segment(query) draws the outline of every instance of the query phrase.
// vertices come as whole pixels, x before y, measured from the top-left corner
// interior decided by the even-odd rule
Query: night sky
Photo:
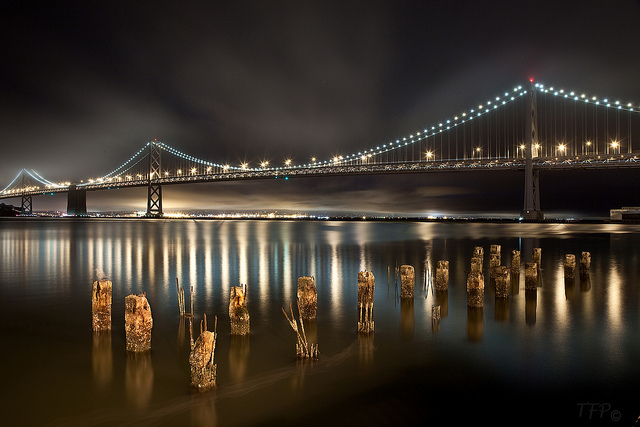
[[[638,53],[639,2],[635,1],[441,1],[418,2],[368,1],[143,2],[139,1],[22,1],[1,5],[0,119],[1,123],[0,190],[23,168],[33,169],[52,181],[78,181],[110,172],[154,137],[184,152],[218,163],[256,163],[265,158],[276,164],[289,157],[298,163],[368,148],[438,122],[535,78],[545,84],[636,104],[640,103],[640,57]],[[523,208],[523,174],[492,172],[292,179],[165,187],[164,209],[285,210],[423,215],[434,214],[517,214]],[[640,204],[636,171],[541,173],[542,210],[547,214],[583,217],[607,215],[610,208]],[[146,189],[88,193],[88,209],[94,211],[146,208]],[[34,210],[66,209],[66,195],[34,198]]]

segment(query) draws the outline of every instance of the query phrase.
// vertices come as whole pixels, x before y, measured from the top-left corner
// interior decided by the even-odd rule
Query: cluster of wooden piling
[[[564,275],[565,279],[574,279],[575,275],[576,265],[576,256],[573,254],[565,254],[564,265]],[[579,271],[580,277],[584,279],[588,274],[590,270],[591,260],[591,253],[582,251],[581,256],[579,263]]]
[[[190,313],[186,313],[184,290],[176,280],[179,314],[189,319],[191,350],[189,358],[191,373],[191,385],[199,391],[205,391],[216,386],[217,368],[215,361],[215,350],[217,338],[217,316],[213,333],[208,331],[206,315],[200,325],[200,335],[194,343],[192,329],[194,288],[191,286]],[[283,308],[283,313],[297,336],[296,353],[299,358],[318,359],[318,343],[309,342],[305,331],[304,320],[314,320],[317,313],[317,291],[313,277],[304,276],[298,279],[297,300],[298,316],[296,320],[290,303],[290,317]],[[151,348],[152,314],[145,293],[128,295],[125,299],[125,320],[126,350],[134,354],[148,352]],[[519,277],[521,265],[520,251],[513,249],[510,267],[501,265],[501,245],[491,245],[489,263],[491,280],[495,285],[496,302],[509,297],[512,276]],[[93,281],[92,300],[92,325],[94,331],[111,330],[112,283],[107,279]],[[361,271],[358,275],[358,332],[368,334],[374,331],[373,311],[375,279],[371,272]],[[483,307],[485,282],[483,273],[484,249],[479,246],[474,248],[467,280],[468,306],[475,313]],[[229,305],[229,312],[232,335],[248,335],[250,331],[247,304],[247,286],[231,287]],[[415,271],[412,265],[402,265],[399,269],[396,263],[396,273],[400,274],[402,303],[413,303],[415,284]],[[539,285],[539,271],[541,263],[541,248],[534,248],[530,262],[525,262],[525,291],[535,291]],[[449,260],[439,260],[436,267],[435,282],[436,301],[447,294],[449,279]],[[566,254],[564,260],[565,279],[569,280],[575,277],[576,255]],[[579,264],[580,276],[588,278],[591,262],[590,252],[582,252]],[[439,324],[441,317],[441,304],[432,306],[431,319],[434,326]]]
[[[247,335],[250,331],[250,317],[247,306],[247,288],[246,284],[238,287],[231,287],[230,294],[229,309],[229,313],[231,328],[231,335]]]
[[[216,386],[217,372],[217,366],[215,362],[215,352],[217,337],[217,315],[215,318],[214,332],[208,331],[206,315],[205,313],[200,325],[200,334],[195,343],[190,353],[189,359],[191,378],[191,386],[202,392],[206,391]]]

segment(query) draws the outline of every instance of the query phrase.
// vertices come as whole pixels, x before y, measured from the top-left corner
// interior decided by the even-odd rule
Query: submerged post
[[[369,333],[374,331],[373,310],[375,283],[375,278],[372,272],[362,271],[358,273],[358,309],[359,313],[358,328],[358,332]]]
[[[92,298],[92,325],[93,331],[111,330],[111,317],[112,295],[112,284],[110,280],[106,279],[93,281]]]
[[[151,350],[151,333],[153,325],[153,321],[149,304],[144,293],[137,295],[130,295],[125,298],[125,322],[126,344],[126,350],[134,352],[143,352]]]
[[[250,318],[247,306],[246,293],[246,284],[239,287],[231,287],[230,293],[229,312],[231,327],[231,335],[247,335],[250,331]]]

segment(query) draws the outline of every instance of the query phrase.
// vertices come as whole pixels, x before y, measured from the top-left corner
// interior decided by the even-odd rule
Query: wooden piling
[[[373,313],[374,294],[375,286],[375,278],[372,272],[362,271],[358,273],[358,282],[357,286],[358,298],[358,308],[359,316],[357,332],[368,333],[373,332],[374,328]]]
[[[573,279],[575,276],[576,258],[574,254],[565,254],[564,265],[564,275],[565,279]]]
[[[231,287],[229,305],[229,313],[231,328],[231,335],[247,335],[250,331],[250,317],[247,306],[246,284],[241,286]]]
[[[449,261],[445,260],[438,260],[436,269],[435,288],[437,290],[444,291],[448,291],[449,275]]]
[[[414,267],[410,265],[403,265],[400,267],[401,287],[401,298],[414,298],[415,278],[415,274]]]
[[[507,266],[499,266],[495,268],[495,298],[507,298],[509,295],[510,287],[511,283],[510,270]]]
[[[467,280],[468,306],[471,307],[483,307],[484,293],[484,277],[482,274],[474,273],[469,273]]]
[[[581,254],[580,263],[580,267],[579,267],[581,276],[582,275],[586,275],[588,274],[590,270],[591,260],[591,256],[590,252],[584,252],[584,250]]]
[[[537,290],[538,276],[538,267],[537,263],[533,262],[526,262],[525,265],[525,290]]]
[[[297,296],[300,309],[300,318],[308,320],[315,319],[317,312],[317,289],[315,285],[314,277],[304,276],[298,278]]]
[[[470,273],[474,274],[478,274],[482,275],[483,273],[482,268],[483,264],[482,262],[482,258],[477,256],[475,256],[471,258],[471,268]]]
[[[138,295],[130,295],[125,298],[125,322],[126,344],[126,350],[133,352],[143,352],[151,350],[151,333],[153,325],[153,320],[150,307],[144,292]]]
[[[100,331],[111,330],[111,318],[112,296],[112,283],[107,279],[102,279],[93,282],[92,293],[92,327],[93,331]]]
[[[482,265],[484,261],[484,251],[483,247],[479,246],[475,246],[477,247],[474,247],[472,258],[476,257],[480,259],[480,264]]]
[[[511,274],[520,274],[521,259],[521,255],[519,250],[512,250],[511,267]]]
[[[217,315],[215,319],[215,328],[213,333],[206,329],[206,315],[204,316],[204,327],[201,323],[201,332],[190,353],[189,360],[191,376],[191,386],[195,388],[200,392],[206,391],[216,386],[217,370],[217,366],[215,363],[215,352],[217,337]]]
[[[536,263],[538,269],[541,269],[541,248],[534,248],[533,250],[532,257],[532,261],[530,262]]]

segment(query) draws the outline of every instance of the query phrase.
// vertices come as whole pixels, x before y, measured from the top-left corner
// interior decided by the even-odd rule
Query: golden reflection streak
[[[608,323],[611,332],[610,336],[619,337],[620,333],[623,329],[621,314],[623,309],[622,281],[618,270],[620,265],[616,262],[612,260],[607,283],[608,281],[608,286],[606,288],[606,304]]]
[[[269,283],[270,259],[269,258],[268,241],[264,227],[261,227],[258,234],[259,272],[259,288],[260,308],[263,313],[267,311],[268,307]]]
[[[220,251],[221,285],[222,293],[223,298],[229,295],[230,291],[229,274],[229,250],[230,252],[229,243],[229,222],[225,222],[221,224],[219,231],[220,241],[219,243]]]
[[[201,235],[204,241],[204,281],[206,306],[208,310],[211,308],[209,305],[213,298],[213,247],[211,232],[210,228],[208,227],[203,232],[204,236]],[[211,226],[210,222],[207,226]]]
[[[196,243],[194,237],[195,233],[193,228],[194,227],[190,227],[188,231],[188,237],[186,242],[185,242],[188,248],[189,266],[189,281],[188,286],[190,291],[191,287],[193,288],[194,307],[195,307],[198,296],[200,290],[197,281],[197,248]],[[194,308],[194,316],[196,309]],[[185,285],[185,291],[187,288]],[[193,223],[189,224],[192,226]]]
[[[137,243],[136,241],[136,278],[135,280],[137,292],[142,292],[147,291],[141,287],[143,277],[143,243],[139,238]]]
[[[247,222],[243,222],[239,224],[239,228],[237,236],[238,248],[238,273],[239,277],[237,285],[248,284],[248,271],[247,238]]]
[[[286,300],[292,299],[294,302],[296,298],[297,286],[297,277],[296,280],[296,291],[292,291],[293,286],[291,254],[290,253],[290,245],[289,240],[285,240],[283,244],[284,245],[283,254],[283,294]]]
[[[554,338],[558,344],[557,349],[562,349],[567,341],[567,335],[569,328],[568,304],[567,300],[571,298],[571,292],[575,291],[575,286],[571,287],[571,283],[570,279],[565,282],[564,267],[564,258],[557,261],[555,272],[555,287],[553,297],[553,312],[555,315],[555,326],[551,326],[555,331]]]

